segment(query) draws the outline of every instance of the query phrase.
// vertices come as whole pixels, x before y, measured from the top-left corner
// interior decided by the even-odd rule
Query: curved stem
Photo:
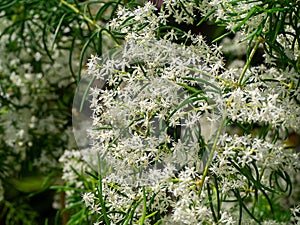
[[[140,221],[140,225],[143,225],[145,221],[146,217],[147,205],[146,198],[145,187],[143,187],[143,208],[142,217]]]
[[[69,3],[64,0],[61,0],[60,2],[61,4],[66,6],[72,10],[77,14],[80,14],[84,19],[85,20],[89,23],[94,26],[98,29],[102,29],[101,28],[96,22],[92,20],[84,14],[80,12],[80,10],[78,9],[73,5]]]
[[[243,79],[246,72],[250,65],[252,59],[259,46],[259,45],[262,41],[262,38],[259,37],[256,42],[250,54],[244,67],[243,68],[242,72],[238,80],[238,84],[241,85],[242,85]]]
[[[64,0],[60,0],[60,4],[61,4],[66,6],[77,14],[81,16],[85,21],[93,26],[98,30],[100,31],[101,30],[106,31],[106,34],[107,36],[112,38],[116,43],[118,45],[117,41],[115,39],[109,31],[108,33],[108,30],[102,27],[94,20],[93,20],[80,11],[80,10],[73,5]]]
[[[224,124],[226,120],[226,116],[225,115],[222,119],[221,123],[217,131],[216,137],[215,138],[209,155],[208,158],[201,180],[199,183],[199,189],[198,193],[201,194],[203,187],[204,182],[206,177],[207,177],[208,173],[209,167],[213,159],[214,154],[217,146],[218,139],[221,134],[221,132],[223,128]]]

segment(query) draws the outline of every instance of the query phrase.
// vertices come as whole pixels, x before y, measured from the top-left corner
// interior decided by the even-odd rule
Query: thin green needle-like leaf
[[[140,225],[143,225],[146,218],[147,206],[147,201],[145,191],[145,187],[143,187],[143,207],[142,218],[140,220]]]
[[[196,26],[199,26],[200,25],[205,21],[215,12],[216,12],[216,9],[211,10],[208,14],[207,12],[207,15],[204,17],[198,22]]]
[[[213,88],[217,91],[220,92],[220,88],[215,85],[212,83],[201,78],[185,77],[182,78],[185,80],[191,80],[189,81],[193,80],[199,82],[200,84],[202,83],[207,85]]]
[[[98,33],[98,32],[102,32],[101,31],[97,31],[96,33],[95,31],[85,43],[80,53],[79,64],[77,79],[77,83],[79,83],[81,79],[81,72],[83,63],[83,59],[87,49],[88,48],[90,43],[93,39]]]
[[[101,209],[105,223],[106,225],[110,225],[110,222],[107,214],[106,207],[103,197],[102,190],[103,187],[102,182],[102,175],[101,166],[101,162],[99,154],[98,155],[98,186],[97,188],[98,192],[98,196],[100,203]]]
[[[90,89],[96,78],[95,75],[89,82],[88,86],[86,88],[82,97],[80,105],[79,112],[82,112],[84,105],[89,93]]]
[[[213,43],[217,42],[227,36],[231,34],[232,32],[233,31],[228,31],[230,32],[225,33],[222,35],[214,39],[212,42]]]
[[[53,50],[55,42],[57,38],[59,31],[61,28],[63,21],[66,16],[67,15],[69,14],[65,13],[61,18],[62,19],[60,19],[55,31],[53,39],[52,38],[51,49]]]

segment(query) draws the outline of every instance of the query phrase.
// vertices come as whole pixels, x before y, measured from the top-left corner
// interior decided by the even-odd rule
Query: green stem
[[[103,216],[105,224],[106,225],[110,225],[110,221],[108,216],[107,213],[104,199],[103,198],[103,190],[102,177],[100,157],[98,153],[98,181],[99,179],[98,188],[98,195],[100,203],[101,209]]]
[[[101,28],[96,22],[92,20],[84,14],[81,13],[79,9],[78,9],[73,5],[69,3],[64,0],[61,0],[60,2],[61,4],[66,6],[72,10],[77,14],[80,14],[83,18],[85,20],[89,23],[94,26],[98,29],[102,29]]]
[[[147,209],[146,200],[145,187],[143,187],[143,210],[142,217],[140,221],[140,225],[143,225],[146,217],[146,211]]]
[[[213,145],[211,149],[210,153],[208,157],[207,163],[206,163],[204,171],[202,177],[201,182],[199,184],[199,189],[198,193],[201,194],[203,188],[204,182],[208,174],[209,167],[213,159],[213,158],[216,148],[219,136],[220,136],[226,119],[226,117],[224,116],[218,129],[217,132],[216,136],[214,140]]]
[[[263,40],[259,37],[256,42],[254,47],[253,48],[245,65],[243,68],[242,72],[238,80],[238,84],[241,85],[242,85],[242,82],[245,74],[250,65],[252,59],[259,46],[259,45],[262,41]]]
[[[101,31],[101,30],[105,31],[106,35],[114,40],[114,42],[118,45],[119,45],[118,43],[110,32],[106,31],[108,30],[102,27],[94,20],[93,20],[87,16],[78,9],[73,5],[69,3],[64,0],[60,0],[60,4],[64,5],[66,6],[77,14],[81,16],[85,21],[93,26],[98,30]]]

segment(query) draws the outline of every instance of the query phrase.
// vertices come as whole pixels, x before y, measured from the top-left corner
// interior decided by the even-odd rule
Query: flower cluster
[[[199,122],[210,117],[211,123],[219,119],[217,114],[213,115],[213,111],[220,111],[213,105],[214,99],[220,98],[219,90],[213,79],[221,68],[220,58],[207,55],[199,55],[202,50],[209,48],[201,41],[190,48],[175,44],[164,40],[158,41],[131,37],[127,39],[122,51],[113,58],[109,58],[100,65],[95,76],[99,79],[107,79],[108,88],[93,88],[92,92],[93,98],[91,104],[93,111],[93,129],[90,133],[93,143],[93,148],[110,161],[120,165],[113,165],[118,174],[126,171],[120,169],[130,165],[134,169],[141,168],[145,169],[155,162],[171,163],[176,154],[187,154],[186,158],[181,160],[197,160],[196,154],[199,150],[198,140],[195,136],[200,131]],[[170,129],[180,125],[182,131],[176,135],[181,138],[178,143],[174,138],[174,134],[170,134]],[[91,70],[95,72],[95,65],[90,65]],[[192,95],[188,97],[187,86]],[[176,153],[171,158],[169,152]]]
[[[293,70],[282,71],[273,67],[267,68],[264,66],[251,68],[246,74],[248,78],[246,86],[241,88],[239,87],[233,89],[227,93],[224,93],[223,97],[226,110],[233,121],[244,123],[271,124],[274,128],[289,129],[293,130],[296,132],[300,132],[299,127],[299,115],[300,111],[298,103],[299,99],[298,92],[294,88],[300,76]],[[224,86],[231,85],[238,80],[235,78],[241,73],[241,69],[235,69],[233,68],[221,74],[220,79]]]
[[[263,39],[265,50],[267,54],[267,62],[272,63],[280,61],[285,66],[288,64],[294,64],[294,67],[299,68],[295,65],[299,57],[299,38],[297,32],[298,28],[295,16],[298,15],[298,2],[293,0],[283,1],[285,2],[259,1],[229,1],[225,0],[223,1],[202,1],[200,10],[204,16],[208,15],[210,19],[222,23],[229,31],[226,35],[232,32],[235,33],[240,31],[243,36],[240,40],[241,42],[248,40],[252,41],[259,37]]]
[[[159,10],[149,2],[134,9],[122,8],[118,11],[118,17],[109,24],[111,29],[126,33],[124,45],[118,48],[106,57],[93,56],[89,61],[87,73],[96,79],[90,91],[93,124],[88,131],[93,154],[103,160],[98,171],[98,188],[85,194],[83,200],[93,213],[114,224],[132,223],[151,224],[162,222],[169,224],[192,224],[217,223],[222,224],[253,223],[278,224],[282,221],[297,220],[297,214],[291,215],[288,210],[283,215],[277,199],[291,192],[292,181],[299,170],[299,155],[285,145],[285,140],[291,132],[299,133],[300,122],[299,99],[299,72],[294,60],[298,57],[296,52],[289,53],[291,57],[280,59],[270,43],[272,30],[264,27],[262,22],[258,29],[256,23],[270,19],[258,11],[264,9],[270,13],[274,12],[259,1],[250,3],[243,1],[202,2],[201,6],[192,1],[164,1]],[[251,65],[251,60],[259,46],[264,44],[262,39],[258,39],[251,53],[244,53],[248,57],[242,68],[225,68],[221,47],[206,44],[202,35],[193,35],[191,31],[178,30],[174,24],[193,24],[197,18],[193,16],[197,11],[221,20],[233,31],[242,30],[237,39],[247,39],[254,31],[257,38],[264,32],[267,43],[264,47],[266,61],[257,66]],[[287,44],[278,33],[273,33],[274,43]],[[174,27],[163,33],[170,20]],[[291,65],[281,70],[280,62]],[[243,49],[247,51],[252,48],[251,41],[249,45]]]
[[[60,167],[59,158],[66,148],[73,148],[75,144],[72,133],[70,119],[70,109],[74,88],[74,80],[69,70],[69,60],[65,57],[69,52],[61,47],[68,44],[68,39],[61,40],[61,46],[54,44],[50,46],[53,36],[49,31],[43,33],[40,26],[44,21],[45,14],[39,14],[33,10],[29,10],[19,7],[20,15],[11,18],[8,14],[13,11],[1,11],[0,36],[1,45],[0,68],[0,77],[1,81],[0,90],[0,156],[1,160],[0,171],[0,202],[3,213],[0,217],[1,223],[10,224],[20,224],[27,221],[34,224],[36,214],[22,197],[30,192],[44,191],[49,185],[49,181],[53,182],[53,177],[57,176]],[[20,11],[28,13],[21,30],[17,25],[24,18]],[[47,48],[51,50],[51,59],[44,48],[43,43],[47,43]],[[30,216],[24,216],[27,212]],[[17,211],[19,216],[15,217]]]
[[[15,49],[10,49],[11,46],[2,46],[2,51],[1,64],[2,69],[0,75],[3,82],[1,86],[1,95],[3,99],[1,107],[2,111],[0,118],[2,122],[2,147],[10,149],[10,155],[7,159],[3,160],[3,164],[14,165],[15,171],[10,169],[11,174],[20,170],[21,162],[25,161],[34,151],[36,155],[32,158],[35,167],[44,172],[58,167],[57,160],[63,152],[70,138],[71,130],[64,134],[66,125],[68,126],[65,115],[61,114],[61,108],[64,107],[63,97],[67,98],[63,90],[67,89],[72,80],[65,69],[68,63],[65,59],[63,50],[56,50],[56,54],[53,58],[57,61],[53,63],[41,52],[32,52],[32,48],[18,50],[19,46],[23,44],[17,36],[6,34],[1,36],[1,41],[5,43],[9,39],[16,42]],[[62,134],[60,146],[54,146],[54,143],[58,144],[56,138]],[[29,31],[25,28],[24,35]],[[61,107],[56,103],[60,101]],[[31,29],[36,29],[32,24]],[[8,25],[11,21],[6,21]],[[18,53],[18,58],[14,55]],[[37,21],[32,21],[33,24]]]

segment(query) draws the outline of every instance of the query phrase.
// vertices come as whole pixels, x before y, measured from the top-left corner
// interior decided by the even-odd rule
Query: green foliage
[[[3,223],[9,225],[19,224],[22,225],[37,225],[37,213],[26,203],[26,199],[24,202],[24,199],[20,199],[13,202],[5,201],[2,202],[0,208],[1,206],[1,215],[0,213],[1,223]]]
[[[0,122],[0,156],[1,160],[0,169],[0,178],[4,186],[4,200],[0,204],[3,209],[0,220],[5,220],[7,224],[34,224],[35,219],[42,220],[42,214],[29,206],[36,203],[24,200],[31,199],[38,193],[47,193],[49,185],[59,182],[60,168],[58,160],[65,149],[75,147],[74,139],[71,133],[71,111],[76,83],[80,81],[82,72],[87,59],[91,53],[100,55],[112,46],[119,43],[123,37],[116,37],[106,27],[106,23],[114,17],[116,9],[123,2],[119,1],[73,1],[55,0],[51,1],[23,0],[10,1],[4,0],[0,2],[0,35],[2,56],[0,58]],[[47,223],[50,224],[54,221],[50,218]],[[15,196],[21,201],[16,203]],[[14,191],[9,191],[10,186]]]
[[[111,224],[114,219],[117,224],[160,224],[176,212],[176,219],[183,215],[188,216],[198,210],[211,209],[199,219],[207,223],[222,224],[226,218],[240,224],[251,222],[261,224],[265,221],[287,222],[291,220],[291,212],[282,207],[280,200],[292,196],[296,178],[294,172],[285,171],[297,165],[288,166],[294,153],[285,153],[284,140],[297,125],[287,127],[285,117],[294,116],[283,114],[281,127],[271,120],[253,121],[242,120],[229,111],[236,102],[230,98],[237,92],[249,94],[245,101],[246,108],[257,107],[256,113],[261,113],[269,103],[263,98],[268,91],[283,93],[277,99],[287,110],[292,105],[295,115],[299,107],[300,61],[299,51],[300,35],[300,15],[299,2],[294,0],[282,1],[247,1],[243,0],[225,1],[166,1],[156,10],[158,3],[143,9],[148,2],[112,0],[2,0],[0,6],[0,141],[0,223],[10,225],[43,224],[52,225]],[[173,151],[170,146],[178,144],[177,130],[171,124],[174,115],[178,115],[187,104],[195,105],[200,101],[211,104],[205,111],[210,113],[217,103],[222,105],[225,117],[218,128],[212,143],[208,144],[199,133],[197,142],[199,159],[205,158],[202,170],[194,171],[190,168],[183,168],[154,188],[141,185],[132,186],[118,182],[107,181],[104,176],[105,163],[94,158],[96,154],[86,151],[70,151],[76,147],[71,128],[73,98],[76,87],[85,74],[86,64],[90,55],[102,56],[112,48],[119,47],[128,37],[140,44],[145,40],[144,50],[136,62],[124,64],[124,71],[115,71],[118,84],[112,85],[113,91],[120,91],[138,75],[142,77],[132,89],[144,80],[151,82],[153,70],[160,78],[165,72],[175,75],[170,80],[180,87],[187,96],[164,119],[172,141],[160,143],[157,150],[166,154]],[[169,59],[157,49],[155,62],[143,62],[144,58],[161,40],[181,47],[182,51],[195,50],[201,60],[201,70],[192,68],[195,58]],[[148,116],[148,123],[157,115],[157,111],[140,112],[138,117],[131,117],[130,125],[137,124],[133,130],[137,135],[150,136],[150,132],[144,132],[141,121]],[[223,65],[220,49],[212,43],[224,44],[224,39],[229,37],[232,45],[242,42],[246,47],[241,56],[238,47],[226,53],[227,65]],[[187,67],[188,73],[176,82],[179,69],[167,71],[172,63],[177,65],[189,59],[191,63]],[[256,90],[260,95],[259,105],[252,105],[250,93],[256,96],[252,88],[259,83]],[[53,212],[50,205],[53,200],[53,189],[59,197],[60,206]],[[231,70],[225,67],[237,59],[244,61],[243,67]],[[95,128],[95,132],[114,131],[114,126],[100,126]],[[268,157],[276,155],[276,150],[283,158],[273,164]],[[119,143],[119,137],[110,137],[110,149]],[[264,154],[270,165],[265,165],[260,161],[259,154]],[[226,182],[238,185],[223,192]],[[160,96],[152,101],[162,103],[166,96]],[[232,205],[233,210],[227,215],[225,208]],[[210,94],[221,96],[215,103]],[[159,60],[165,57],[168,62],[161,65]],[[241,158],[248,148],[248,159]],[[109,69],[114,70],[113,59]],[[116,172],[107,168],[107,174]],[[198,111],[198,107],[192,107],[191,111]],[[252,66],[260,64],[261,70]],[[44,195],[50,197],[43,202]],[[96,70],[103,68],[96,64]],[[226,78],[226,72],[233,75]],[[199,73],[198,79],[192,76]],[[198,200],[189,202],[192,197]],[[132,73],[134,77],[126,80]],[[86,160],[87,155],[93,159]],[[207,46],[203,40],[207,38]]]

